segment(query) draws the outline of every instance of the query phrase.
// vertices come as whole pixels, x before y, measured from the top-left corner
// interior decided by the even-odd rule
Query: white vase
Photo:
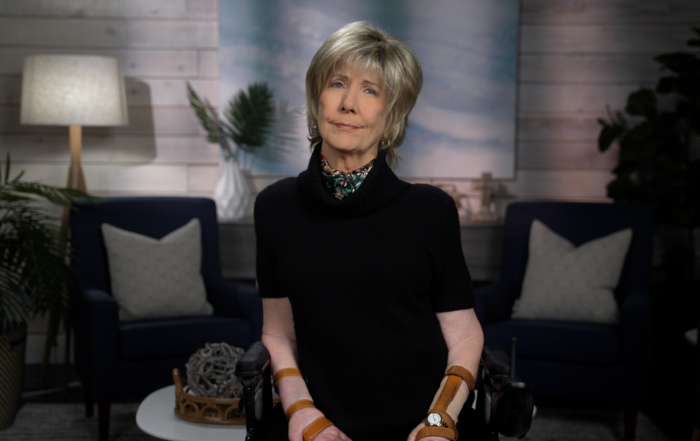
[[[214,192],[214,198],[216,203],[218,216],[220,220],[228,220],[235,221],[240,220],[245,217],[250,203],[250,192],[244,175],[238,163],[233,160],[222,160],[220,163],[220,177]]]

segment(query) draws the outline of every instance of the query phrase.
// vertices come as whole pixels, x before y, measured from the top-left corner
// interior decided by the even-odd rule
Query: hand
[[[422,421],[409,435],[407,439],[407,441],[416,441],[416,437],[418,433],[418,431],[424,427],[425,427],[425,425]],[[421,441],[445,441],[446,439],[447,438],[432,436],[428,436],[430,437],[425,437],[420,440]]]
[[[296,411],[289,422],[289,432],[288,430],[289,441],[303,441],[303,433],[306,428],[317,419],[324,416],[322,412],[315,408],[307,408]],[[348,437],[335,426],[331,426],[322,431],[316,438],[315,441],[351,441],[349,437]]]

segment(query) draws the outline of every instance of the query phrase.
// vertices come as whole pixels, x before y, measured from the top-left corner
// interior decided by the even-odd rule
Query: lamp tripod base
[[[68,173],[68,177],[66,187],[69,188],[87,192],[86,184],[81,164],[82,126],[69,126],[69,139],[71,160]],[[48,374],[48,369],[51,352],[51,348],[58,334],[58,329],[60,325],[60,319],[51,313],[49,321],[43,354],[41,377],[42,381],[46,382]],[[64,397],[67,396],[68,390],[71,343],[71,331],[70,324],[65,324],[66,335],[64,361],[64,372],[63,391]],[[69,224],[70,208],[63,208],[61,224],[60,230],[62,239],[60,250],[65,250],[66,246],[65,239],[69,234]]]

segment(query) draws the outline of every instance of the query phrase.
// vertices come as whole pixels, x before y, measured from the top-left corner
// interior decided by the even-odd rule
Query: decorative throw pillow
[[[121,229],[105,223],[101,225],[107,251],[113,296],[118,303],[120,320],[124,321],[181,316],[212,315],[213,307],[207,302],[204,283],[200,272],[201,262],[201,229],[199,220],[195,218],[182,227],[170,233],[159,240]]]
[[[575,247],[571,242],[555,233],[538,220],[534,220],[530,232],[528,261],[520,299],[512,316],[514,318],[537,319],[607,323],[617,323],[619,319],[618,310],[613,291],[617,285],[632,236],[632,229],[625,229]]]

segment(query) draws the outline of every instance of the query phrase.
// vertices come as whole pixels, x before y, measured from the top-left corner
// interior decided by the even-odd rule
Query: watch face
[[[432,413],[428,415],[427,420],[429,424],[434,425],[440,425],[442,421],[442,419],[440,415],[436,413]]]

